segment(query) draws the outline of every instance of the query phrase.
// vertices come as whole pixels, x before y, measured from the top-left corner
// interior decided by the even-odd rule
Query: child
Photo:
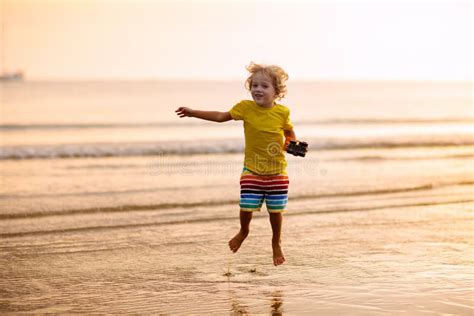
[[[250,74],[246,81],[245,86],[251,93],[253,100],[244,100],[238,103],[229,112],[202,111],[184,107],[177,108],[176,112],[179,117],[193,117],[218,122],[225,122],[231,120],[243,120],[245,137],[245,155],[243,171],[240,180],[241,187],[240,208],[240,230],[229,242],[229,246],[232,252],[236,253],[249,233],[249,225],[252,218],[252,212],[259,211],[265,200],[269,214],[273,235],[272,239],[273,261],[275,266],[282,264],[285,260],[281,245],[282,216],[288,199],[288,189],[289,181],[286,171],[286,162],[284,152],[290,140],[297,140],[289,116],[289,108],[275,102],[286,95],[286,82],[288,75],[283,69],[277,66],[268,66],[251,63],[247,68]]]

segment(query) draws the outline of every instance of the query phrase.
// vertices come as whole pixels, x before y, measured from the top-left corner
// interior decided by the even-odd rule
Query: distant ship
[[[0,45],[1,54],[0,65],[0,82],[9,81],[24,81],[24,75],[22,71],[11,71],[7,70],[7,59],[6,54],[7,50],[6,45],[7,47],[7,41],[5,41],[6,27],[7,27],[5,17],[5,2],[0,0],[1,5],[0,10],[1,13],[0,18],[1,23],[0,24],[1,29],[0,36],[1,41],[2,45]],[[14,67],[10,67],[11,70]]]
[[[19,72],[13,72],[0,74],[0,81],[21,81],[24,79],[24,75],[22,72],[18,71]]]

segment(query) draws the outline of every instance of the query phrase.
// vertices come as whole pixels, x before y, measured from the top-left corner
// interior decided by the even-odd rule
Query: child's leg
[[[252,217],[252,212],[240,211],[240,222],[241,226],[240,230],[229,242],[229,246],[232,252],[237,252],[240,247],[242,243],[248,235],[249,233],[249,227]]]
[[[275,266],[283,264],[285,260],[283,252],[281,248],[281,236],[282,224],[283,218],[282,213],[277,212],[275,213],[270,213],[270,220],[273,233],[272,241],[273,255],[273,260]]]

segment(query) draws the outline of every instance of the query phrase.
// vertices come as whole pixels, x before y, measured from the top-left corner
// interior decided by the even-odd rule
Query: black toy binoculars
[[[291,154],[295,156],[305,157],[306,153],[308,149],[308,145],[306,142],[302,142],[294,140],[291,140],[287,147],[287,153]]]

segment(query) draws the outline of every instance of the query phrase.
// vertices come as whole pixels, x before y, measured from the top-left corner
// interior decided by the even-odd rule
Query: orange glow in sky
[[[334,2],[300,1],[187,1],[61,0],[2,0],[2,27],[1,51],[4,71],[24,70],[28,79],[239,79],[246,74],[245,67],[250,61],[279,64],[289,72],[292,79],[353,79],[472,80],[472,5],[470,1],[338,1]]]

